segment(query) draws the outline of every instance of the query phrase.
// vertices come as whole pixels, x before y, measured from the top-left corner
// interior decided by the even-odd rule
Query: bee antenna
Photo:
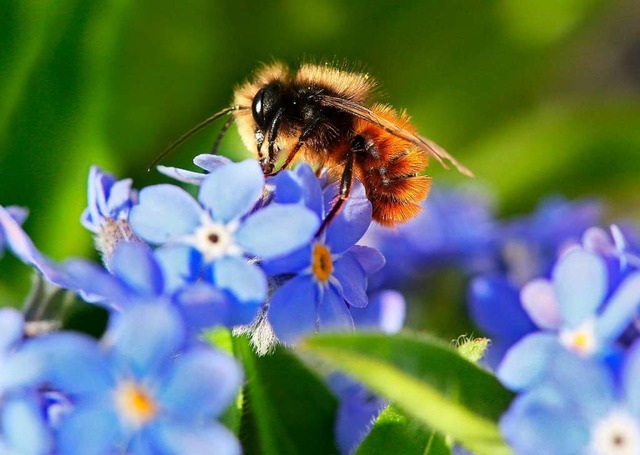
[[[238,110],[245,110],[250,108],[245,106],[235,105],[226,108],[218,112],[207,118],[189,130],[172,143],[148,165],[147,171],[149,171],[182,144],[201,130],[216,120],[225,115],[228,115]]]

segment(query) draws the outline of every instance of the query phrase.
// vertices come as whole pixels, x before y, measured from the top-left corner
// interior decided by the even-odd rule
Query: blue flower
[[[90,231],[96,234],[101,231],[106,223],[127,220],[130,210],[137,202],[137,192],[132,189],[132,179],[116,180],[113,175],[102,171],[99,167],[94,165],[90,169],[88,180],[88,206],[83,212],[81,218],[81,224]]]
[[[400,292],[392,290],[381,290],[369,295],[369,300],[367,306],[363,308],[352,307],[351,311],[355,326],[359,330],[368,330],[379,331],[390,334],[396,333],[400,331],[404,325],[406,313],[406,302],[403,296]]]
[[[239,366],[231,357],[201,345],[187,347],[186,332],[177,313],[168,305],[137,305],[122,314],[110,328],[102,346],[87,337],[70,333],[56,333],[32,341],[32,349],[48,353],[47,374],[48,386],[72,398],[73,410],[61,419],[56,429],[56,441],[59,452],[68,455],[85,455],[110,453],[147,454],[153,453],[174,454],[199,454],[203,453],[240,454],[240,446],[232,433],[215,420],[232,401],[240,387],[242,376]]]
[[[22,344],[25,324],[22,315],[16,310],[5,308],[0,310],[0,453],[14,453],[22,455],[44,455],[50,453],[51,445],[51,435],[41,413],[41,399],[36,390],[41,380],[44,369],[43,358],[28,350],[22,350]]]
[[[524,455],[553,454],[640,454],[640,377],[640,345],[636,344],[628,353],[621,372],[592,357],[584,358],[567,351],[560,351],[553,360],[553,366],[546,381],[516,398],[508,411],[501,419],[500,428],[507,442],[514,448],[516,453]]]
[[[246,302],[263,303],[267,294],[267,282],[263,272],[253,259],[269,259],[284,255],[308,242],[319,226],[319,219],[304,207],[294,204],[271,204],[259,210],[253,211],[264,190],[264,177],[258,161],[248,160],[243,162],[225,165],[215,169],[202,180],[197,201],[182,189],[171,185],[158,185],[145,188],[140,193],[140,204],[133,208],[130,215],[130,221],[134,231],[143,239],[153,244],[181,245],[185,249],[197,252],[201,263],[203,275],[221,289],[228,291],[241,301]]]
[[[492,343],[487,352],[486,362],[493,367],[498,364],[509,347],[527,334],[536,330],[536,326],[520,303],[520,294],[522,286],[534,279],[548,277],[559,254],[572,246],[579,245],[583,238],[587,249],[590,226],[597,222],[601,214],[600,203],[590,200],[570,202],[560,197],[553,197],[542,202],[534,214],[509,221],[500,229],[499,242],[496,246],[496,262],[491,269],[473,279],[468,289],[468,298],[470,313],[476,325],[492,338]]]
[[[153,251],[144,245],[124,243],[114,253],[110,273],[92,262],[81,260],[67,261],[63,266],[73,283],[75,289],[96,297],[92,302],[118,312],[139,304],[160,304],[173,305],[180,311],[191,334],[198,336],[202,330],[220,324],[231,327],[237,324],[253,319],[257,310],[257,305],[247,305],[232,298],[208,283],[201,281],[196,282],[190,274],[191,260],[188,250],[174,247],[162,247]]]
[[[492,268],[496,261],[499,226],[495,220],[490,199],[482,188],[457,189],[453,188],[432,188],[429,197],[423,202],[423,211],[414,219],[399,226],[395,231],[373,223],[361,243],[380,249],[387,260],[387,266],[372,278],[372,286],[376,288],[385,287],[403,287],[424,277],[424,273],[448,265],[455,265],[471,272],[480,272]]]
[[[508,386],[516,390],[526,389],[544,379],[554,356],[561,350],[566,349],[582,356],[603,356],[614,354],[617,348],[616,342],[625,329],[631,324],[640,307],[640,272],[632,272],[614,289],[610,289],[606,261],[601,257],[576,246],[561,257],[553,271],[552,280],[540,279],[532,281],[523,288],[521,296],[522,306],[540,330],[523,338],[508,351],[498,370],[499,377]]]
[[[350,196],[340,213],[326,229],[305,246],[285,257],[272,261],[266,261],[263,268],[272,276],[281,275],[289,279],[273,293],[269,302],[268,319],[278,339],[285,343],[295,343],[301,335],[318,330],[337,329],[348,330],[354,328],[350,307],[361,308],[367,306],[367,275],[379,270],[384,264],[384,259],[376,249],[354,245],[366,231],[371,222],[371,205],[367,198],[362,184],[354,181]],[[303,202],[322,219],[328,213],[337,195],[338,183],[331,184],[322,194],[318,180],[307,165],[298,167],[291,177],[303,181]],[[280,197],[276,189],[276,198]]]
[[[88,206],[83,212],[81,218],[81,224],[95,235],[94,241],[96,248],[101,254],[106,265],[110,267],[111,257],[120,243],[127,242],[142,243],[132,231],[128,221],[129,212],[137,202],[137,192],[132,189],[132,179],[126,179],[117,181],[113,175],[103,172],[98,166],[91,166],[88,181]]]

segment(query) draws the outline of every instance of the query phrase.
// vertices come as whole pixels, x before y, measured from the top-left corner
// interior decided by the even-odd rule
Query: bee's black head
[[[253,118],[262,131],[267,130],[275,114],[282,106],[282,95],[283,89],[281,85],[277,83],[271,83],[260,89],[255,96],[252,103],[252,110]]]

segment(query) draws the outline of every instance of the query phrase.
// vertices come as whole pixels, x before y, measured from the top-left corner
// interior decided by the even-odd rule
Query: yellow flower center
[[[333,270],[333,265],[329,249],[325,245],[319,244],[314,245],[312,256],[312,271],[316,280],[324,284],[329,280]]]
[[[133,382],[124,382],[116,390],[115,397],[117,408],[121,416],[127,421],[135,426],[142,426],[148,422],[156,416],[158,410],[158,406],[149,393],[141,386]]]

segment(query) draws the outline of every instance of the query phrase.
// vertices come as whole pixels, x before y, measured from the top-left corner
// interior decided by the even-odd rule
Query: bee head
[[[265,86],[258,91],[252,101],[252,114],[255,121],[259,128],[263,131],[267,130],[275,114],[282,107],[282,86],[278,83],[272,83]]]

